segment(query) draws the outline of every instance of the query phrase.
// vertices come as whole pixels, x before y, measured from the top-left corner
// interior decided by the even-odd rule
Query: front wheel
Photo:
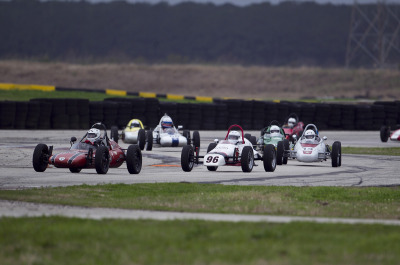
[[[337,141],[335,141],[332,146],[331,158],[332,160],[332,167],[340,167],[341,165],[341,142]]]
[[[283,163],[284,148],[284,144],[283,141],[279,141],[277,144],[277,156],[276,161],[277,159],[277,165],[282,165]]]
[[[44,172],[47,168],[48,164],[49,154],[48,146],[45,144],[38,144],[35,148],[34,150],[33,157],[32,161],[34,170],[37,172]]]
[[[109,151],[107,147],[105,146],[100,146],[97,150],[95,156],[95,164],[96,172],[99,174],[105,174],[108,172],[110,160]]]
[[[266,172],[271,172],[275,171],[277,162],[275,147],[271,144],[269,144],[264,147],[263,162],[264,168]]]
[[[249,146],[245,146],[242,151],[241,158],[241,163],[242,171],[245,172],[251,172],[254,166],[254,159],[253,148],[252,148]]]
[[[153,134],[151,130],[150,130],[148,131],[147,132],[146,140],[147,142],[146,149],[147,151],[151,151],[152,150],[153,142]]]
[[[111,129],[111,133],[110,138],[117,143],[118,143],[119,138],[118,133],[118,127],[116,126],[112,126]]]
[[[146,133],[144,129],[139,129],[138,134],[137,143],[140,148],[140,150],[144,150],[144,149],[146,142]]]
[[[185,130],[183,131],[183,135],[187,140],[187,145],[191,145],[191,141],[190,132],[189,130]]]
[[[69,168],[70,172],[73,173],[79,173],[81,170],[81,168]]]
[[[382,142],[387,142],[390,135],[390,128],[386,126],[382,126],[380,130],[380,138]]]
[[[126,160],[128,172],[131,174],[139,174],[141,170],[142,166],[142,155],[140,147],[137,145],[130,145],[128,148],[126,156]]]
[[[181,154],[181,165],[182,169],[186,172],[190,172],[193,168],[194,164],[194,150],[192,146],[191,145],[187,145],[183,147]]]
[[[284,155],[282,163],[285,165],[287,164],[288,160],[287,153],[290,152],[290,144],[288,139],[284,139],[283,141],[284,149]]]

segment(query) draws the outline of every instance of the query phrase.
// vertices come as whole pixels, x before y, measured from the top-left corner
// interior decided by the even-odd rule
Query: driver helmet
[[[270,129],[270,132],[271,136],[279,136],[281,135],[280,130],[280,128],[278,126],[274,125],[272,125]]]
[[[173,127],[173,123],[171,118],[168,116],[164,116],[161,121],[161,125],[162,129],[172,128]]]
[[[237,131],[230,131],[228,135],[228,138],[229,142],[233,143],[234,144],[235,144],[239,141],[240,137],[240,133]]]
[[[309,131],[308,129],[305,133],[305,138],[309,140],[312,139],[314,139],[316,134],[315,133],[314,131],[309,129]]]
[[[293,128],[296,123],[296,119],[292,117],[288,119],[288,123],[289,127]]]
[[[87,136],[87,140],[90,141],[91,144],[93,144],[100,139],[100,130],[95,128],[92,128],[88,131]]]
[[[131,122],[130,127],[131,128],[136,128],[140,127],[140,123],[136,120],[135,120]]]

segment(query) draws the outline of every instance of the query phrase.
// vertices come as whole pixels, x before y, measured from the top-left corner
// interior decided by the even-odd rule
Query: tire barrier
[[[55,99],[41,98],[33,99],[27,102],[0,101],[0,129],[87,129],[96,122],[103,122],[109,128],[115,124],[120,128],[124,127],[130,119],[136,118],[141,120],[149,130],[158,124],[160,117],[166,113],[171,116],[174,121],[175,125],[183,125],[184,129],[195,130],[226,130],[230,124],[240,124],[246,130],[259,130],[269,125],[271,121],[276,120],[282,124],[290,113],[296,113],[305,124],[314,123],[321,130],[379,130],[382,125],[386,125],[396,129],[400,123],[400,101],[382,101],[371,103],[356,104],[287,102],[273,102],[231,99],[227,100],[218,99],[211,103],[186,103],[164,102],[154,98],[127,98],[117,97],[107,99],[103,101],[94,101],[90,102],[86,99]]]

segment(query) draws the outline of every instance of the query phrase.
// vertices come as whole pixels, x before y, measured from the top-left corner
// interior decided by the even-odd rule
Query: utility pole
[[[359,5],[357,0],[354,0],[351,17],[349,34],[346,52],[346,67],[357,66],[364,66],[377,68],[400,67],[400,5],[396,4],[387,5],[386,0],[378,0],[376,6],[372,5]]]

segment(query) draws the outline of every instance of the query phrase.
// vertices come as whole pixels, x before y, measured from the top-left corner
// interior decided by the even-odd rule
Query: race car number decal
[[[208,156],[206,162],[208,163],[212,163],[210,162],[214,163],[217,163],[219,158],[218,156],[212,157],[213,156]]]

